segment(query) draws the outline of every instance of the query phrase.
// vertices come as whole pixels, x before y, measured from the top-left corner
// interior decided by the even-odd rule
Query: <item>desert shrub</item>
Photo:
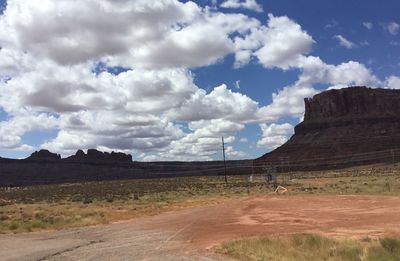
[[[9,229],[12,230],[17,230],[19,228],[20,224],[19,223],[14,221],[15,222],[11,222],[9,225]]]
[[[342,246],[338,248],[335,252],[337,252],[332,256],[336,256],[341,260],[361,261],[362,261],[361,255],[362,257],[362,248],[356,245],[352,246],[352,245],[349,246]]]
[[[361,238],[361,242],[371,242],[371,238],[369,236],[365,236]]]
[[[107,202],[111,203],[112,202],[114,201],[114,196],[111,194],[107,194],[105,198]]]
[[[79,195],[74,195],[71,197],[71,201],[76,202],[81,202],[82,200],[82,196],[78,194]]]
[[[218,252],[223,253],[240,260],[252,261],[261,260],[285,260],[308,261],[318,261],[322,260],[341,261],[357,261],[361,260],[362,253],[363,249],[360,243],[347,241],[338,241],[317,235],[307,234],[297,234],[290,236],[274,236],[250,238],[238,240],[226,243],[216,250]]]
[[[292,239],[294,243],[294,245],[298,247],[309,248],[320,248],[324,245],[327,245],[331,243],[331,241],[330,240],[317,235],[309,234],[295,234],[297,235],[293,235]]]
[[[87,198],[83,198],[85,199],[81,202],[84,204],[88,204],[93,203],[93,200],[91,198],[85,197]]]
[[[30,226],[33,228],[44,228],[45,226],[45,224],[40,220],[35,220],[37,219],[33,220],[30,222]]]
[[[385,237],[387,238],[382,238],[380,241],[380,243],[385,250],[387,251],[392,255],[398,258],[399,261],[400,259],[400,239],[391,238],[389,237]]]
[[[0,217],[0,221],[4,221],[9,219],[11,218],[7,215],[1,215]]]
[[[380,246],[373,246],[368,249],[368,253],[366,259],[364,260],[369,261],[397,261],[400,259],[394,259],[385,249]]]

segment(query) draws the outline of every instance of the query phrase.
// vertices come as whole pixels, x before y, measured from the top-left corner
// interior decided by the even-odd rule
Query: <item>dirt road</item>
[[[7,260],[228,260],[214,254],[211,248],[225,241],[247,236],[270,234],[285,234],[302,232],[315,233],[338,237],[345,237],[380,236],[386,234],[395,234],[400,235],[400,197],[372,196],[279,196],[251,197],[231,201],[216,205],[199,207],[166,213],[156,216],[102,226],[14,235],[0,235],[0,260]]]

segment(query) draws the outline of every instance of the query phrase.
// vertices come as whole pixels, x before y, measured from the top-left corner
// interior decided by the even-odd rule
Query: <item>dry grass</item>
[[[229,184],[224,183],[223,178],[217,177],[191,177],[189,178],[155,179],[143,180],[131,180],[83,183],[62,185],[52,185],[17,188],[0,191],[0,233],[14,233],[36,231],[46,229],[55,229],[102,224],[145,216],[158,214],[167,211],[196,206],[221,202],[227,199],[248,195],[248,185],[246,181],[247,177],[232,177]],[[252,193],[266,193],[270,191],[268,184],[259,184],[252,189]]]
[[[280,177],[280,182],[286,184],[289,186],[291,193],[326,194],[361,194],[384,195],[400,195],[400,164],[394,165],[381,165],[346,169],[342,170],[314,172],[304,172],[288,173]]]
[[[25,187],[8,189],[0,188],[0,233],[13,233],[34,231],[46,229],[55,229],[108,223],[121,220],[125,220],[147,215],[154,215],[162,212],[176,209],[220,202],[226,199],[251,195],[272,193],[272,185],[261,180],[253,183],[248,183],[248,176],[229,177],[228,185],[224,183],[223,177],[190,177],[155,179],[111,181]],[[388,166],[375,166],[334,171],[289,173],[280,176],[279,182],[288,188],[288,194],[367,194],[400,195],[400,165],[390,165]]]
[[[292,260],[301,261],[319,261],[323,260],[338,261],[396,261],[400,260],[400,240],[393,238],[372,239],[366,238],[359,240],[336,240],[323,237],[317,235],[301,234],[286,236],[275,236],[252,238],[243,239],[227,243],[218,248],[217,252],[230,256],[239,260],[248,261],[258,261],[275,260],[288,261]]]
[[[45,203],[23,204],[15,204],[4,206],[0,208],[0,233],[4,233],[11,232],[15,233],[36,231],[46,229],[61,229],[71,227],[77,227],[104,224],[123,220],[127,220],[143,216],[155,215],[167,211],[207,204],[210,204],[223,201],[222,197],[209,197],[205,198],[192,198],[187,200],[179,199],[173,202],[164,202],[156,201],[152,203],[146,202],[123,201],[107,202],[96,201],[89,204],[73,202],[61,202],[49,204]]]

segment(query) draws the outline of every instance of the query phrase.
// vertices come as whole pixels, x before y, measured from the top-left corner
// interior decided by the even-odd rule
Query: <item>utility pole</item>
[[[225,151],[225,147],[224,138],[222,135],[222,145],[223,155],[224,167],[225,183],[227,183],[227,177],[226,164]]]

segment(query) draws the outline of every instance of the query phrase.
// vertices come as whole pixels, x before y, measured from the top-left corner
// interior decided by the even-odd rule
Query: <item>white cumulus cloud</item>
[[[261,64],[267,68],[280,67],[278,68],[287,69],[292,66],[295,61],[303,54],[307,54],[311,49],[311,47],[314,42],[312,38],[307,32],[303,31],[300,25],[291,20],[287,17],[276,17],[270,14],[269,15],[268,27],[264,33],[260,35],[260,39],[263,44],[263,47],[256,51],[255,55],[259,60]]]
[[[352,48],[356,47],[356,44],[352,42],[343,36],[341,35],[336,35],[333,37],[339,41],[339,45],[344,47],[348,49],[352,49]]]
[[[261,129],[270,137],[276,137],[274,142],[264,135],[259,144],[272,148],[288,137],[290,125],[275,124],[283,117],[301,118],[304,111],[303,99],[316,93],[315,85],[322,83],[333,87],[352,84],[376,84],[380,81],[363,65],[354,60],[336,65],[324,63],[319,57],[308,56],[315,41],[298,23],[286,16],[269,15],[266,23],[241,13],[224,13],[214,7],[202,7],[191,1],[164,0],[158,1],[139,0],[135,1],[90,0],[79,2],[64,0],[42,0],[40,5],[33,1],[10,0],[4,13],[0,18],[0,109],[8,115],[0,123],[0,149],[31,150],[36,148],[23,140],[26,134],[36,131],[54,131],[56,136],[45,141],[39,146],[64,155],[74,153],[76,149],[94,148],[130,152],[137,158],[144,160],[211,160],[220,149],[222,135],[226,138],[228,155],[232,158],[248,157],[232,145],[238,132],[244,130],[247,124],[261,124]],[[207,91],[196,84],[192,69],[218,63],[228,55],[235,56],[234,67],[238,68],[255,61],[267,69],[274,68],[285,70],[294,68],[300,71],[297,81],[283,88],[275,87],[271,104],[263,106],[236,88],[230,89],[223,82]],[[222,5],[240,4],[236,8],[245,8],[257,11],[261,7],[256,1],[237,1],[227,0]],[[394,85],[394,78],[386,80],[389,87]],[[256,88],[262,88],[265,83],[260,83]]]
[[[369,30],[372,30],[373,26],[373,23],[371,22],[363,22],[363,24],[362,22],[363,26]]]
[[[288,140],[289,136],[293,134],[293,128],[295,127],[288,123],[280,124],[276,124],[274,123],[269,125],[265,124],[261,124],[262,133],[262,137],[257,143],[258,146],[262,147],[266,147],[270,149],[274,149],[278,147],[284,143]]]
[[[397,35],[400,29],[400,24],[399,24],[395,22],[390,22],[385,24],[384,23],[384,28],[392,35]]]
[[[388,77],[385,81],[385,86],[390,89],[400,89],[400,77],[392,75],[393,76]]]
[[[263,9],[261,5],[256,2],[256,0],[225,0],[220,6],[224,8],[240,8],[252,10],[256,12],[263,12]]]

